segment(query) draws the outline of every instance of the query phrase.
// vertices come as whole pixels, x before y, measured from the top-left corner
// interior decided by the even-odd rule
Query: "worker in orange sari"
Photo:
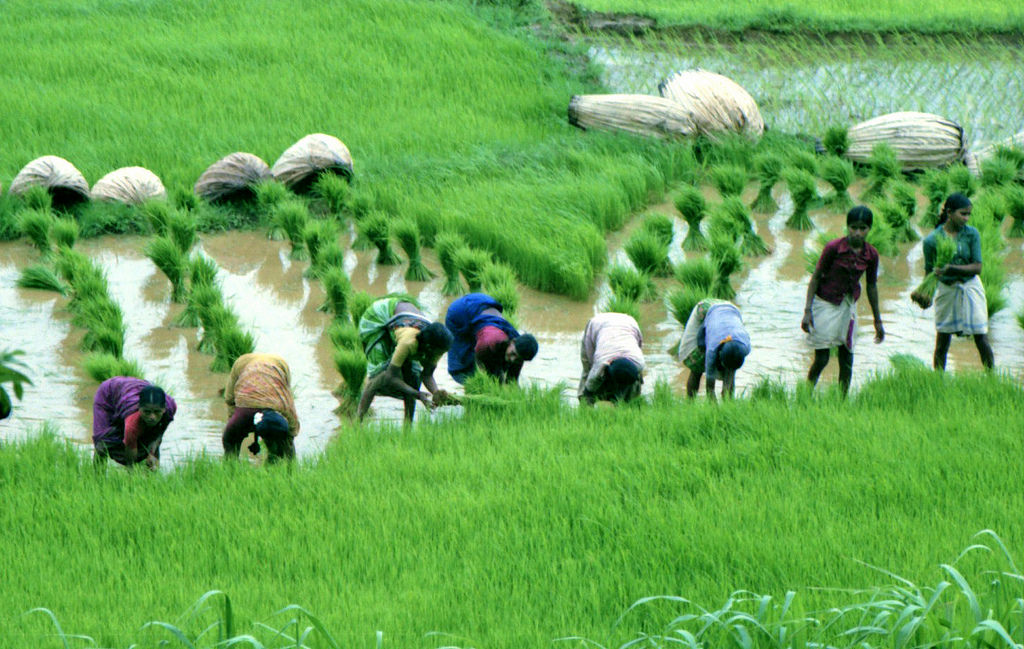
[[[292,459],[295,454],[294,439],[300,427],[291,390],[289,366],[283,358],[274,354],[251,353],[240,356],[234,363],[226,384],[224,395],[225,401],[232,411],[222,435],[225,457],[236,458],[241,450],[242,441],[250,434],[255,434],[257,443],[261,438],[268,450],[268,462],[274,462],[282,458]]]

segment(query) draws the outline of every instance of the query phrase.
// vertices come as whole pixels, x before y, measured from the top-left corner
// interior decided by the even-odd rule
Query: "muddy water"
[[[289,260],[289,244],[267,240],[260,232],[204,236],[200,248],[218,262],[225,297],[240,316],[242,326],[255,335],[258,350],[282,354],[291,365],[302,432],[296,440],[298,453],[308,456],[326,445],[340,425],[331,391],[340,381],[331,361],[331,346],[324,333],[330,319],[316,310],[324,298],[318,284],[301,276],[308,263]],[[126,356],[141,362],[147,376],[165,386],[179,403],[179,414],[164,443],[165,465],[202,452],[217,455],[227,410],[218,393],[227,375],[209,372],[212,357],[196,352],[197,331],[170,325],[182,306],[169,303],[170,284],[141,252],[146,240],[139,237],[105,237],[79,243],[82,251],[102,264],[108,274],[112,296],[122,307],[127,321]],[[25,350],[34,383],[9,420],[0,423],[0,441],[25,435],[47,420],[65,437],[88,448],[95,383],[79,369],[81,332],[70,327],[64,298],[51,293],[15,288],[20,269],[37,261],[37,254],[24,242],[0,244],[0,346]],[[780,208],[774,215],[755,215],[758,231],[773,251],[767,257],[747,259],[747,268],[734,278],[737,296],[754,348],[736,379],[741,394],[767,375],[791,387],[803,378],[812,355],[799,328],[808,277],[802,251],[815,240],[815,234],[790,231],[784,225],[792,207],[785,193],[776,193]],[[906,353],[929,363],[934,341],[933,311],[923,312],[909,301],[909,294],[922,277],[921,243],[904,245],[899,257],[883,257],[878,289],[887,335],[885,343],[875,346],[868,303],[861,299],[854,377],[855,387],[888,366],[890,354]],[[535,333],[541,345],[538,357],[524,367],[523,380],[550,386],[559,384],[572,403],[580,375],[579,340],[587,320],[600,310],[610,293],[606,281],[600,281],[590,301],[579,302],[523,288],[519,317],[522,329]],[[347,251],[345,265],[355,288],[379,295],[402,290],[418,296],[430,315],[441,318],[451,300],[440,292],[442,280],[406,283],[403,266],[377,266],[374,252]],[[1024,267],[1020,241],[1010,242],[1007,258],[1009,306],[992,318],[990,335],[999,368],[1019,377],[1024,369],[1024,336],[1014,314],[1024,309]],[[650,393],[656,381],[667,381],[680,393],[686,374],[668,353],[682,332],[660,301],[640,307],[648,369],[645,391]],[[947,363],[951,370],[980,367],[977,352],[968,340],[954,340]],[[379,420],[401,420],[400,402],[378,398],[372,415]],[[629,263],[621,248],[637,221],[608,239],[611,260]],[[842,216],[819,211],[811,214],[819,230],[842,233]],[[681,261],[686,224],[677,218],[672,260]],[[436,379],[444,389],[460,389],[447,375],[443,358]],[[458,408],[442,408],[430,417],[458,416]],[[824,384],[835,381],[834,361],[822,377]],[[662,290],[673,287],[674,279],[656,280]],[[670,204],[651,208],[676,216]],[[440,275],[436,261],[428,255],[425,262]]]

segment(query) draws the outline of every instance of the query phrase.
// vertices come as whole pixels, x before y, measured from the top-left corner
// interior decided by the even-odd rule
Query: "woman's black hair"
[[[444,324],[437,322],[433,322],[421,330],[417,338],[418,344],[421,351],[425,348],[432,350],[444,352],[449,349],[453,340],[453,335]]]
[[[156,405],[162,407],[166,407],[166,396],[164,391],[159,387],[150,385],[142,389],[139,393],[139,399],[138,403],[140,407],[147,405]]]
[[[953,212],[966,207],[970,207],[972,203],[968,197],[961,193],[952,193],[947,198],[939,215],[937,226],[942,226],[948,219],[949,214]]]
[[[862,223],[866,225],[870,228],[873,223],[873,213],[867,206],[859,205],[850,209],[847,215],[846,222],[847,226],[857,223]]]

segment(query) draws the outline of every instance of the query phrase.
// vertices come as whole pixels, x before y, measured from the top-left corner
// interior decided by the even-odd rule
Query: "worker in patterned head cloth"
[[[108,457],[123,465],[130,466],[144,462],[148,468],[155,469],[159,466],[160,445],[164,434],[176,412],[176,402],[161,389],[142,379],[131,377],[113,377],[103,382],[98,388],[93,405],[93,427],[94,459],[97,464],[105,464]]]
[[[739,309],[728,301],[709,298],[699,302],[692,310],[685,327],[678,357],[690,371],[686,388],[688,397],[694,397],[699,389],[701,375],[705,376],[706,392],[709,397],[714,398],[716,380],[721,379],[723,383],[722,395],[730,397],[735,393],[735,373],[744,362],[751,349],[749,335],[744,327]]]
[[[294,439],[300,429],[290,383],[290,371],[287,362],[279,355],[260,353],[243,354],[235,361],[226,383],[224,396],[231,413],[222,435],[222,442],[226,459],[238,457],[242,442],[250,433],[255,433],[257,441],[262,440],[267,449],[269,462],[274,462],[281,458],[293,458],[295,454]]]
[[[593,317],[586,326],[581,345],[582,374],[578,389],[578,396],[582,404],[593,405],[598,401],[623,402],[632,400],[640,396],[645,362],[641,349],[643,341],[639,325],[633,317],[620,313],[602,313]]]

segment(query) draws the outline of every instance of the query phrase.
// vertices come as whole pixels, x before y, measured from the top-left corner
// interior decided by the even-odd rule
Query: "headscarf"
[[[516,337],[512,341],[519,356],[525,361],[531,361],[536,355],[539,348],[536,338],[531,334],[525,333]]]

